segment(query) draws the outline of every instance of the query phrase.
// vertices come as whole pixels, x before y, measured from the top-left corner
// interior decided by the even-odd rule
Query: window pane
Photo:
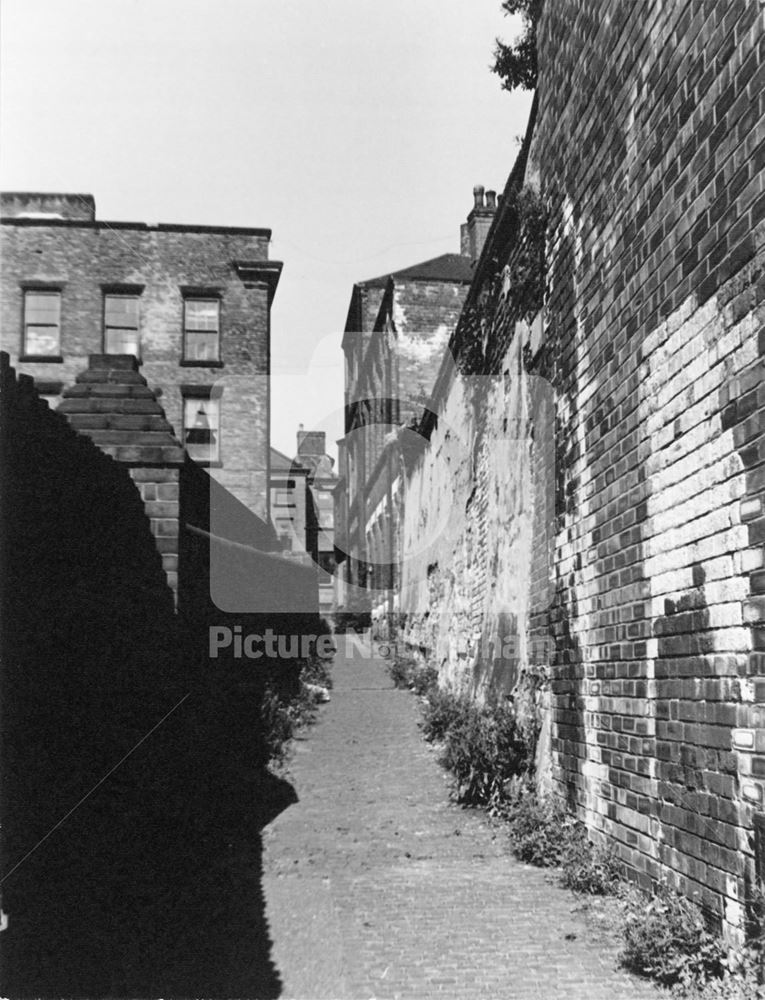
[[[58,356],[60,352],[60,303],[61,297],[59,292],[30,292],[24,294],[24,350],[26,354],[35,355]]]
[[[217,361],[219,357],[219,339],[217,333],[187,332],[185,339],[185,359],[200,361]]]
[[[215,300],[207,300],[185,299],[185,327],[187,331],[218,331],[219,302]]]
[[[111,329],[107,328],[105,332],[104,345],[105,353],[110,354],[127,354],[139,357],[139,343],[137,331],[133,330],[117,329]]]
[[[27,326],[25,340],[25,353],[31,355],[43,355],[58,356],[60,351],[59,344],[59,331],[57,326]]]
[[[219,457],[219,404],[217,399],[193,397],[185,397],[184,402],[184,443],[190,458],[199,461],[217,461]]]
[[[138,296],[119,296],[107,295],[105,299],[105,326],[138,329]]]
[[[49,324],[58,325],[60,312],[60,293],[27,293],[25,299],[25,312],[26,322],[31,325],[42,324]]]

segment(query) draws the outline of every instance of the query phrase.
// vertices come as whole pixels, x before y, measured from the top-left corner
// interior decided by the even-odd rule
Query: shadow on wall
[[[305,565],[283,556],[278,550],[278,540],[272,527],[256,516],[196,464],[188,459],[181,471],[179,561],[179,615],[186,638],[203,664],[208,659],[210,629],[240,627],[242,636],[253,633],[262,636],[267,628],[284,637],[316,636],[326,630],[318,612],[318,567],[313,563]],[[219,675],[240,679],[235,683],[261,684],[274,681],[279,672],[293,675],[295,684],[299,670],[296,659],[260,661],[234,659],[234,645],[219,650],[215,667]]]
[[[551,690],[557,713],[552,742],[556,764],[556,779],[565,795],[568,808],[574,811],[585,802],[586,790],[582,769],[587,755],[584,705],[585,685],[583,656],[575,625],[579,616],[575,573],[563,574],[560,565],[555,564],[554,600],[549,610],[549,625],[555,649],[551,673]],[[579,447],[574,437],[579,411],[580,389],[577,366],[573,363],[560,371],[555,382],[556,393],[562,401],[555,416],[555,521],[559,530],[576,519],[578,505],[578,479],[576,475]],[[570,305],[575,298],[575,255],[572,235],[564,233],[560,236],[557,254],[557,280],[551,292],[549,305],[552,340],[550,347],[552,354],[559,357],[575,342],[576,328]]]
[[[262,826],[295,797],[289,784],[265,776],[256,704],[242,704],[228,686],[216,687],[195,660],[177,626],[172,599],[139,494],[128,473],[39,400],[29,378],[16,379],[3,356],[0,377],[2,493],[2,687],[3,907],[10,921],[2,936],[3,957],[0,990],[5,996],[71,997],[191,995],[277,997],[280,983],[272,965],[260,883]]]

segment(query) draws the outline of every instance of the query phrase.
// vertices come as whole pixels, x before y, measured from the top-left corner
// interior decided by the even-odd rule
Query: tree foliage
[[[542,5],[542,0],[503,0],[502,7],[505,14],[510,15],[520,14],[523,21],[523,32],[510,46],[497,39],[494,54],[495,62],[491,70],[501,78],[503,89],[512,90],[519,88],[533,90],[537,82],[537,25]]]

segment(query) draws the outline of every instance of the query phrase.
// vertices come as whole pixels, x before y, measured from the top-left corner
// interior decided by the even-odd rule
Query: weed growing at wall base
[[[397,654],[389,661],[388,671],[396,687],[403,689],[409,689],[419,696],[426,696],[437,683],[438,675],[437,671],[434,667],[418,662],[413,658]]]
[[[591,842],[585,826],[563,807],[557,799],[540,797],[528,789],[504,810],[513,851],[520,860],[542,867],[560,867],[560,882],[563,887],[581,893],[593,895],[608,895],[616,892],[621,878],[621,867],[614,853]]]
[[[436,671],[403,654],[391,661],[390,672],[398,686],[414,689],[416,676],[429,685],[424,693],[422,730],[426,740],[442,743],[441,762],[456,778],[455,797],[461,804],[482,807],[506,823],[512,850],[519,860],[542,867],[558,868],[560,885],[580,894],[616,896],[622,909],[624,949],[619,959],[626,968],[671,988],[678,1000],[765,1000],[765,986],[761,982],[765,964],[765,933],[761,933],[765,903],[755,913],[756,935],[749,929],[750,945],[730,961],[725,944],[708,926],[701,908],[660,881],[650,895],[624,881],[624,866],[613,851],[591,841],[587,828],[556,797],[537,796],[531,781],[532,755],[520,735],[512,708],[508,706],[476,706],[469,698],[438,688]]]
[[[282,765],[289,755],[290,745],[298,730],[313,723],[316,718],[318,704],[329,700],[332,683],[329,658],[319,657],[314,649],[303,661],[289,660],[282,664],[270,663],[264,693],[260,703],[259,722],[267,747],[269,762]]]
[[[699,982],[722,977],[727,965],[726,951],[721,940],[708,929],[700,907],[671,889],[665,880],[657,882],[650,897],[634,888],[625,896],[625,912],[623,929],[625,946],[621,959],[626,968],[654,979],[663,985]]]
[[[454,798],[463,805],[489,807],[505,800],[512,785],[528,768],[528,749],[520,735],[512,707],[508,705],[478,706],[467,698],[441,690],[436,686],[437,672],[431,668],[422,668],[419,687],[425,696],[422,727],[426,739],[443,741],[440,763],[455,776]],[[409,685],[417,689],[415,681]]]

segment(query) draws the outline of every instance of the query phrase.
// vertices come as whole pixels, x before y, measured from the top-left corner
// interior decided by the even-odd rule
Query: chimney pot
[[[491,227],[496,209],[496,191],[492,190],[485,192],[484,185],[475,185],[473,190],[474,198],[474,205],[469,214],[466,223],[462,224],[460,231],[460,253],[474,262],[480,257],[486,238]]]

